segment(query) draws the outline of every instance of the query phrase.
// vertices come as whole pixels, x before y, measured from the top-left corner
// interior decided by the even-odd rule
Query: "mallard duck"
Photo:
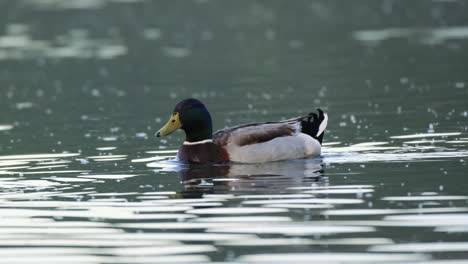
[[[188,163],[224,163],[228,162],[257,163],[295,159],[317,156],[321,154],[321,145],[325,129],[327,125],[328,117],[322,110],[318,109],[318,115],[314,113],[299,117],[277,122],[253,123],[245,124],[212,132],[212,120],[209,112],[203,103],[196,99],[185,99],[177,104],[168,122],[156,133],[157,137],[167,136],[179,128],[185,132],[186,139],[178,151],[177,157],[180,161]]]

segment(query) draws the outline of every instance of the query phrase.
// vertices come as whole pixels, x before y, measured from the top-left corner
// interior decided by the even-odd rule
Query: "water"
[[[468,154],[467,16],[468,3],[464,1],[293,1],[174,1],[170,2],[94,0],[78,1],[42,0],[0,1],[0,255],[5,263],[188,263],[222,262],[241,263],[271,262],[288,263],[463,263],[468,260],[468,203],[466,175]],[[180,132],[164,138],[154,138],[153,134],[162,126],[179,100],[194,96],[204,101],[210,109],[217,129],[246,122],[276,120],[300,115],[321,107],[330,114],[329,128],[325,135],[325,147],[320,158],[250,165],[188,166],[172,160],[184,136]]]

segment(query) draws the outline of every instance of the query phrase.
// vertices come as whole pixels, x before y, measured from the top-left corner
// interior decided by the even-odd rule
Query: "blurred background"
[[[330,112],[329,139],[347,141],[377,139],[407,130],[421,132],[457,129],[466,132],[468,88],[467,84],[468,50],[467,1],[401,1],[397,0],[315,1],[220,1],[198,0],[191,1],[99,0],[64,1],[58,0],[0,1],[0,123],[14,126],[14,135],[1,134],[1,151],[7,153],[18,151],[45,151],[49,149],[85,149],[105,140],[116,139],[118,144],[177,146],[180,141],[171,139],[155,140],[152,135],[165,121],[178,101],[188,97],[196,97],[205,102],[212,113],[216,128],[247,122],[286,118],[309,112],[320,106]],[[172,137],[183,138],[181,132]]]

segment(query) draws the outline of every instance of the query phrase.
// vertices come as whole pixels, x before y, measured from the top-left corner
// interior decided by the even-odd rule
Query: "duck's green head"
[[[185,99],[177,104],[172,115],[166,125],[159,130],[156,134],[157,138],[168,135],[180,128],[185,131],[186,137],[186,141],[193,142],[204,140],[212,138],[212,122],[211,117],[205,105],[196,99]]]

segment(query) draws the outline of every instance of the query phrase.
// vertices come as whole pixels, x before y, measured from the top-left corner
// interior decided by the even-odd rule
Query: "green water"
[[[124,263],[192,262],[363,263],[449,263],[468,259],[468,204],[466,170],[468,151],[468,1],[145,1],[89,0],[85,1],[23,0],[19,1],[0,1],[0,256],[11,263]],[[250,165],[188,166],[174,161],[175,151],[184,139],[182,132],[156,139],[153,134],[166,122],[176,102],[189,97],[201,99],[211,112],[216,129],[248,122],[285,119],[307,113],[318,107],[325,109],[330,116],[322,158]]]

